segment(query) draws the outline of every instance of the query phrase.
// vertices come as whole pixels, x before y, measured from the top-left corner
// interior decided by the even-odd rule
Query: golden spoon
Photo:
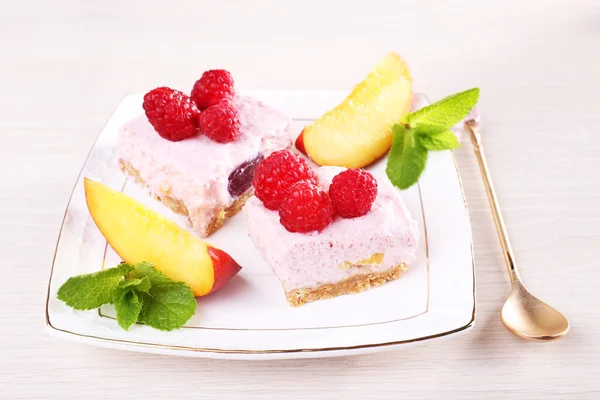
[[[534,296],[523,284],[519,275],[510,243],[493,185],[481,142],[480,127],[478,122],[471,120],[465,123],[474,147],[491,208],[498,236],[500,241],[511,282],[512,290],[501,311],[501,319],[504,325],[512,332],[524,338],[535,340],[552,340],[562,337],[568,332],[570,325],[568,319],[558,311]]]

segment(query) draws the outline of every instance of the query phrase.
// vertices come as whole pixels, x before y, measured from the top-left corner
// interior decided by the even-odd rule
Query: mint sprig
[[[461,146],[450,128],[465,118],[475,106],[479,97],[479,89],[475,88],[452,95],[403,117],[400,124],[395,124],[392,128],[393,140],[387,163],[386,172],[391,182],[400,189],[406,189],[417,182],[426,165],[428,151],[450,150]]]
[[[134,323],[139,322],[160,330],[168,331],[179,328],[194,315],[197,303],[191,289],[182,282],[175,282],[154,268],[150,263],[142,262],[133,266],[129,264],[123,263],[113,268],[90,274],[81,275],[70,278],[59,288],[57,297],[69,306],[79,310],[90,310],[106,304],[114,304],[117,315],[117,323],[127,331]]]

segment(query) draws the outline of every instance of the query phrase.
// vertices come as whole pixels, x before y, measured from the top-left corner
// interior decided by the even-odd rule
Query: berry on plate
[[[191,92],[191,98],[200,110],[202,110],[215,105],[226,99],[232,99],[234,95],[234,82],[230,72],[220,69],[218,70],[211,70],[204,72],[201,78],[197,81],[195,83]]]
[[[368,172],[360,169],[347,169],[334,177],[329,188],[329,194],[336,214],[344,218],[353,218],[363,216],[369,212],[377,196],[377,182],[373,176]]]
[[[327,192],[319,188],[311,182],[299,182],[291,188],[288,195],[282,203],[279,209],[280,223],[290,232],[295,232],[304,233],[314,231],[321,231],[331,224],[334,214],[334,210],[331,201]]]
[[[254,173],[253,183],[256,197],[261,200],[266,208],[273,210],[277,210],[287,195],[291,187],[298,182],[304,181],[316,184],[316,179],[314,173],[305,160],[298,155],[285,150],[281,150],[273,153],[259,164]]]
[[[149,121],[159,135],[164,138],[171,141],[179,141],[194,136],[197,132],[197,120],[199,112],[196,106],[187,95],[182,92],[166,87],[159,87],[148,92],[144,97],[143,106],[146,115]]]
[[[198,124],[201,131],[212,140],[221,143],[227,143],[235,140],[239,133],[240,129],[239,113],[231,101],[224,100],[219,103],[206,109],[200,113],[198,120]]]

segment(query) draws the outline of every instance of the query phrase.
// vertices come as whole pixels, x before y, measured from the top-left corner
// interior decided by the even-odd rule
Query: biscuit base
[[[300,288],[286,293],[287,301],[294,306],[299,306],[309,302],[324,299],[328,299],[342,295],[361,292],[399,278],[407,269],[406,263],[402,263],[383,272],[364,274],[358,274],[341,281],[331,284],[327,284],[314,288]]]
[[[253,194],[253,188],[251,187],[241,195],[230,205],[217,210],[214,217],[204,227],[194,226],[189,217],[189,212],[182,200],[170,196],[166,194],[161,194],[153,192],[145,181],[140,175],[138,170],[133,167],[129,162],[119,158],[119,167],[125,174],[133,178],[137,184],[143,186],[149,190],[152,197],[160,201],[175,213],[182,215],[188,218],[188,222],[192,225],[195,231],[202,237],[206,237],[213,233],[224,224],[225,220],[235,215],[241,210],[245,203]]]

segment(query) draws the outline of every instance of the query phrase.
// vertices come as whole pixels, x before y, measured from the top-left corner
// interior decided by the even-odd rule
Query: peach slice
[[[412,79],[407,65],[397,54],[392,52],[384,56],[364,80],[356,86],[343,102],[306,127],[296,141],[296,146],[301,152],[306,153],[317,165],[332,165],[350,168],[358,168],[366,166],[379,158],[389,150],[392,142],[392,125],[399,122],[402,116],[408,112],[413,94]]]
[[[126,262],[134,264],[143,261],[149,262],[171,279],[185,282],[192,290],[195,296],[203,296],[216,290],[239,272],[241,268],[227,253],[211,246],[178,225],[128,196],[112,189],[98,182],[85,178],[84,183],[87,206],[93,219],[100,231],[117,254]]]

